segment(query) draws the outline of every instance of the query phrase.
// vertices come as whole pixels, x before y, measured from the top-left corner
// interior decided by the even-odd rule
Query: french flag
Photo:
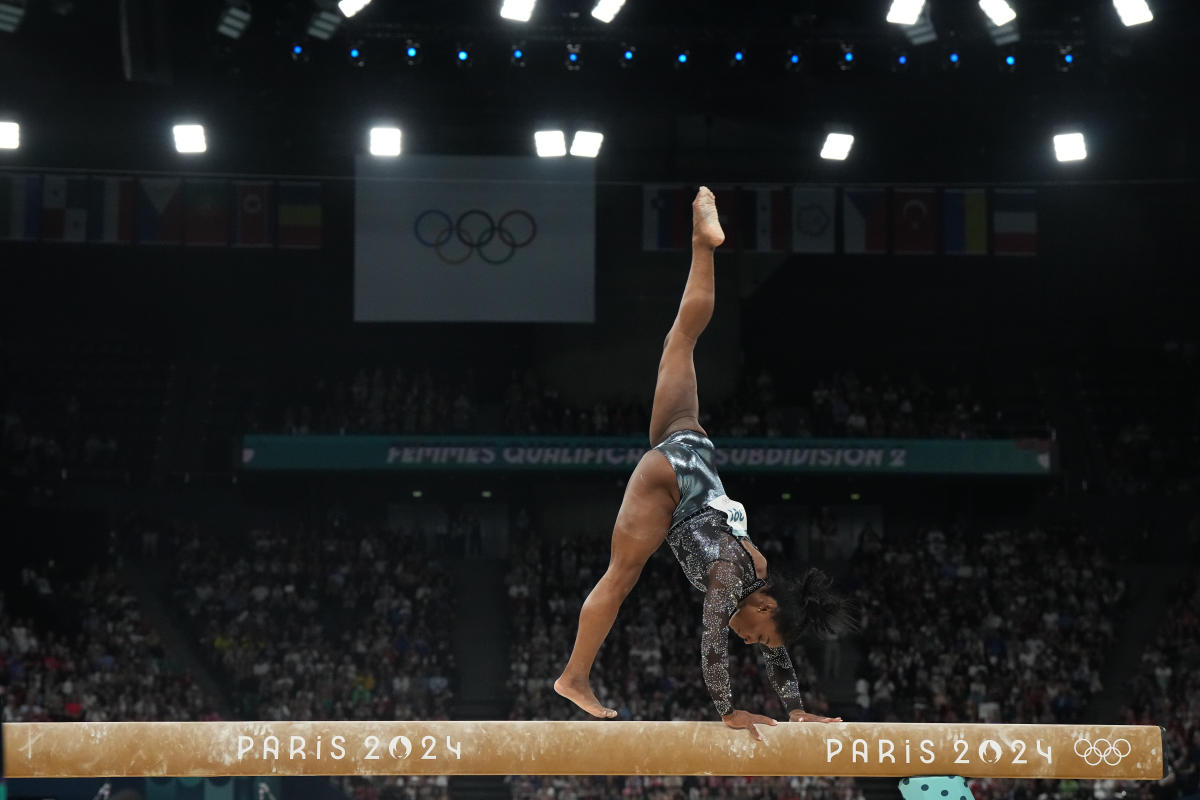
[[[993,195],[993,251],[996,256],[1035,256],[1037,252],[1037,234],[1038,220],[1036,200],[1037,196],[1036,190],[1006,190],[996,189]]]

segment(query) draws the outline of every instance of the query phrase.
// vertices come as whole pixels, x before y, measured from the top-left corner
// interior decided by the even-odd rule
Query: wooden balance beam
[[[907,777],[921,774],[1003,778],[1158,779],[1163,776],[1163,738],[1158,727],[1011,724],[789,723],[758,727],[764,740],[756,743],[746,731],[735,731],[718,722],[628,722],[596,721],[426,721],[9,723],[3,726],[3,774],[10,778],[175,776],[422,775],[666,775]]]

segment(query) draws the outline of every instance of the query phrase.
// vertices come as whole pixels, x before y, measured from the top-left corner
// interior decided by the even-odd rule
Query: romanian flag
[[[322,244],[322,185],[318,182],[279,182],[277,189],[277,239],[279,248],[318,249]]]
[[[987,242],[987,195],[985,189],[977,188],[968,189],[945,189],[943,196],[943,208],[944,252],[948,255],[986,255],[988,251]]]

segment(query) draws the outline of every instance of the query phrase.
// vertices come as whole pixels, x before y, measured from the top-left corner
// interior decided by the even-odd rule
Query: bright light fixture
[[[15,150],[19,148],[20,141],[19,132],[19,123],[6,121],[0,123],[0,149]]]
[[[509,20],[521,22],[528,22],[531,18],[534,8],[536,4],[536,0],[504,0],[500,12],[501,17]]]
[[[369,152],[373,155],[383,157],[395,157],[401,154],[401,129],[393,127],[375,127],[370,130]]]
[[[563,130],[548,130],[544,131],[536,131],[534,135],[536,152],[539,157],[561,157],[567,155],[567,150],[565,136]]]
[[[204,127],[198,124],[181,124],[173,126],[173,132],[176,149],[178,153],[204,153],[206,149],[206,141]]]
[[[339,0],[338,5],[339,9],[346,18],[353,17],[370,4],[371,0]]]
[[[577,131],[574,135],[569,153],[573,156],[593,158],[597,157],[604,138],[603,133],[588,131]]]
[[[605,23],[611,23],[624,4],[626,0],[597,0],[596,4],[592,10],[591,15],[598,20]]]
[[[845,160],[850,152],[854,139],[854,135],[839,133],[829,133],[826,139],[820,154],[821,158],[831,160]]]
[[[905,25],[915,25],[918,20],[926,0],[892,0],[886,20],[890,23]]]
[[[979,0],[979,6],[990,20],[993,25],[999,27],[1011,22],[1016,19],[1016,13],[1006,0]]]
[[[241,37],[251,22],[251,10],[249,4],[241,0],[235,0],[224,7],[218,21],[217,32],[222,35],[235,40]]]
[[[1152,21],[1154,16],[1145,0],[1113,0],[1114,7],[1125,26],[1132,26]]]
[[[1085,160],[1087,156],[1084,134],[1077,132],[1055,135],[1053,140],[1057,160],[1061,162]]]

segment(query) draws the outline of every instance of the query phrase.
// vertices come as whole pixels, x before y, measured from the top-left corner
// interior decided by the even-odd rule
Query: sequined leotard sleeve
[[[707,584],[702,613],[701,664],[703,678],[719,715],[724,717],[732,711],[732,703],[728,665],[728,624],[736,610],[742,591],[742,567],[723,559],[710,563],[707,574]]]
[[[796,673],[786,646],[771,648],[761,644],[758,647],[761,659],[766,669],[767,679],[776,691],[786,712],[804,709]]]

